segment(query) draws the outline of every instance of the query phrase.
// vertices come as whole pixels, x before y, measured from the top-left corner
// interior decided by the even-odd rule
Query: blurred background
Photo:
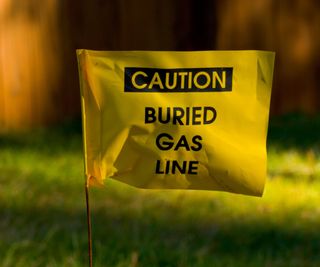
[[[80,93],[75,49],[80,48],[103,50],[205,50],[254,49],[276,51],[276,60],[268,137],[268,178],[263,199],[217,192],[183,191],[143,191],[107,179],[105,188],[92,189],[92,207],[95,267],[158,267],[320,267],[320,87],[320,1],[316,0],[160,0],[0,0],[0,267],[74,267],[87,266],[87,246],[80,102]]]
[[[29,0],[23,1],[0,0],[0,132],[52,124],[80,116],[79,89],[75,49],[80,48],[103,50],[175,50],[252,49],[271,50],[276,52],[276,63],[271,108],[272,116],[291,112],[300,112],[311,114],[320,110],[320,93],[317,87],[320,81],[320,2],[315,0],[255,0],[227,0],[222,2],[213,0],[172,0],[152,1],[148,0],[88,1]]]

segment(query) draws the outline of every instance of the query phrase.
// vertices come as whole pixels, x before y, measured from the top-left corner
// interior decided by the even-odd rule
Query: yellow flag
[[[217,190],[257,196],[262,195],[266,178],[266,141],[274,59],[274,53],[265,51],[207,51],[185,52],[135,51],[103,51],[77,50],[80,78],[85,161],[85,171],[90,183],[103,184],[107,177],[141,188],[186,189]]]

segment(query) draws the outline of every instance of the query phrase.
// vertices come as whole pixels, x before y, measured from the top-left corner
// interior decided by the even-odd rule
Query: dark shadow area
[[[274,117],[270,119],[268,134],[268,146],[273,145],[277,147],[286,149],[290,148],[294,148],[302,150],[306,150],[310,148],[320,148],[320,115],[304,115],[300,113],[293,113],[284,116]]]
[[[34,129],[32,132],[4,134],[0,134],[0,148],[21,149],[27,149],[31,151],[37,151],[43,153],[50,153],[54,154],[66,152],[77,152],[82,153],[82,128],[81,117],[76,119],[70,120],[52,127]]]
[[[161,214],[161,219],[150,216],[142,216],[138,210],[127,212],[112,210],[106,208],[93,211],[94,254],[99,266],[115,266],[124,258],[129,257],[134,252],[138,254],[139,266],[212,266],[220,261],[222,267],[228,258],[234,262],[238,262],[240,266],[320,266],[320,256],[318,252],[320,245],[320,234],[317,230],[318,223],[300,224],[296,228],[284,225],[273,225],[262,220],[248,223],[241,220],[233,220],[222,224],[219,217],[216,221],[206,222],[197,220],[181,221],[179,208],[172,212],[169,207],[165,207],[167,211]],[[6,253],[7,247],[14,243],[28,240],[31,245],[16,251],[22,253],[28,248],[30,257],[41,257],[51,262],[54,258],[57,263],[67,255],[74,255],[84,263],[80,266],[86,266],[86,230],[84,210],[68,210],[62,205],[51,205],[44,208],[23,208],[17,207],[7,210],[5,206],[0,205],[1,215],[6,221],[1,223],[0,227],[2,234],[0,249],[1,259]],[[41,244],[45,242],[40,251]]]

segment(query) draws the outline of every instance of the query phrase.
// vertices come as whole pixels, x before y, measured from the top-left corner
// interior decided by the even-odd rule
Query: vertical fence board
[[[1,13],[0,51],[1,55],[0,64],[0,84],[2,112],[0,115],[1,131],[8,129],[23,129],[46,124],[55,120],[54,94],[58,90],[57,83],[59,75],[59,60],[57,48],[54,44],[57,44],[56,13],[56,0],[46,0],[44,1],[29,1],[16,3],[11,1],[5,6],[1,6],[2,10]]]
[[[276,51],[276,62],[271,107],[272,114],[281,114],[296,111],[311,113],[318,111],[320,107],[319,82],[319,76],[316,70],[320,62],[319,55],[320,41],[319,37],[320,17],[320,13],[319,4],[314,0],[284,0],[280,1],[272,0],[261,0],[257,1],[245,0],[228,0],[223,4],[219,5],[218,13],[220,26],[219,26],[217,47],[220,49],[264,49]]]

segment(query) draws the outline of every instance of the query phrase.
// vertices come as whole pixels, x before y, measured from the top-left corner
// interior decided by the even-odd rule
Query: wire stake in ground
[[[92,239],[91,222],[91,215],[89,197],[89,185],[87,181],[85,184],[85,187],[86,201],[87,219],[87,223],[88,241],[88,253],[89,263],[89,267],[93,267],[92,246]]]

